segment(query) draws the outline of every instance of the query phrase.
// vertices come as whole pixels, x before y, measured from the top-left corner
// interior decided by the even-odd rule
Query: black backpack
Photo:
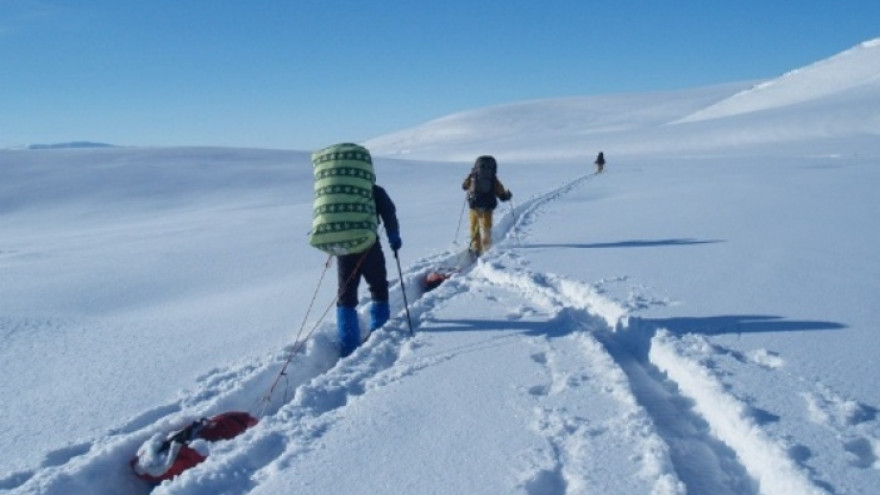
[[[477,158],[473,168],[473,178],[471,182],[471,192],[476,195],[489,194],[493,192],[497,169],[497,162],[493,156],[485,155]]]

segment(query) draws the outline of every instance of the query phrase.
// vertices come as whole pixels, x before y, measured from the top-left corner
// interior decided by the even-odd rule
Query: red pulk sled
[[[423,282],[423,288],[425,292],[431,291],[437,287],[450,277],[452,276],[452,273],[449,273],[437,271],[432,271],[427,274]]]
[[[453,258],[446,261],[452,263],[452,266],[439,266],[425,274],[421,281],[422,288],[424,292],[428,292],[436,288],[454,275],[458,274],[472,265],[476,262],[478,256],[469,248],[462,251]]]
[[[465,251],[461,256],[466,257],[459,262],[458,266],[454,267],[440,266],[426,273],[422,280],[422,288],[425,293],[436,288],[444,282],[457,274],[461,273],[464,267],[473,263],[474,259],[469,251]]]
[[[257,419],[244,412],[227,412],[208,418],[199,419],[163,439],[158,435],[145,442],[138,451],[136,457],[131,460],[131,465],[138,477],[144,480],[157,483],[174,477],[204,461],[208,457],[189,445],[198,439],[209,442],[233,438],[257,423]]]

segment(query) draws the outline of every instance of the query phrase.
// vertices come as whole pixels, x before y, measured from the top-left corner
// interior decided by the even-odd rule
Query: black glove
[[[512,192],[508,190],[503,195],[499,196],[499,199],[502,201],[507,201],[511,199],[512,197]]]
[[[391,248],[395,252],[399,250],[402,246],[402,241],[398,232],[396,231],[387,232],[388,241]]]

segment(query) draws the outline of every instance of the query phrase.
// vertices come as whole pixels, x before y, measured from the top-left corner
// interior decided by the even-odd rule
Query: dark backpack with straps
[[[493,156],[485,155],[477,158],[473,168],[473,178],[471,182],[471,191],[473,195],[492,194],[497,171],[497,162]]]

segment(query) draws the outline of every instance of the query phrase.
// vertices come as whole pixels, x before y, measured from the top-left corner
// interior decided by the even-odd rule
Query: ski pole
[[[406,293],[400,262],[397,250],[394,250],[394,255],[396,263],[398,270],[399,278],[404,301],[405,309],[410,336],[413,336],[413,330],[411,320]]]
[[[521,244],[518,234],[517,227],[517,221],[515,209],[515,205],[512,199],[510,199],[510,204],[511,212],[513,223],[513,232],[515,237],[518,244]]]
[[[458,224],[455,235],[453,243],[457,244],[461,226],[464,217],[465,207],[467,203],[467,197],[465,197],[464,201],[462,204],[461,212],[459,218]]]

